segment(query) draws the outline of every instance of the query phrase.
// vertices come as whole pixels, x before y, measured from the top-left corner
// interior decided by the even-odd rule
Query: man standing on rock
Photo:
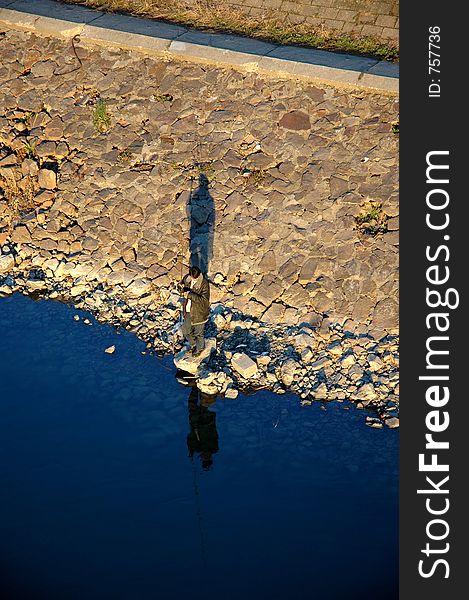
[[[186,340],[190,343],[193,356],[199,356],[205,347],[204,334],[205,325],[209,318],[210,292],[209,283],[203,276],[200,269],[196,266],[192,266],[179,284],[179,289],[184,295],[182,332]]]

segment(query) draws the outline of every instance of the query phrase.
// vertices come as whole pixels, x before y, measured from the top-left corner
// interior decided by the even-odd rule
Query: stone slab
[[[114,29],[103,28],[94,25],[86,25],[83,29],[80,35],[81,40],[85,42],[98,43],[118,47],[124,49],[153,52],[161,52],[167,50],[171,41],[167,39],[132,33],[132,34]]]
[[[10,255],[1,255],[0,253],[0,274],[4,274],[7,273],[12,270],[15,264],[15,261],[13,255],[9,254]]]
[[[185,348],[176,355],[173,360],[175,366],[179,370],[195,375],[198,373],[201,363],[208,359],[212,352],[216,351],[216,338],[209,338],[205,340],[205,347],[199,356],[195,357]]]
[[[133,34],[155,38],[161,38],[167,40],[175,39],[188,31],[184,27],[158,21],[118,14],[102,14],[102,12],[100,17],[93,21],[93,29],[106,29],[125,34]]]
[[[202,61],[217,64],[221,63],[225,64],[241,66],[249,66],[254,69],[257,65],[256,56],[240,52],[236,52],[230,50],[196,44],[188,43],[178,39],[171,42],[168,49],[171,54],[176,55],[183,59],[195,61]]]
[[[291,75],[295,75],[299,77],[328,82],[332,84],[342,84],[354,86],[360,85],[360,77],[361,73],[356,71],[351,71],[301,62],[287,61],[269,56],[260,59],[258,66],[260,70],[282,74]]]
[[[369,70],[379,62],[377,59],[327,51],[318,49],[289,46],[279,46],[269,54],[269,58],[275,58],[284,60],[310,64],[338,69],[342,69],[361,72]]]
[[[23,29],[36,32],[40,34],[63,36],[67,37],[76,35],[82,32],[84,25],[83,23],[75,20],[67,20],[52,18],[44,16],[39,16],[25,12],[14,10],[11,8],[0,8],[0,23],[14,29]]]
[[[77,23],[89,23],[103,14],[101,11],[84,7],[84,6],[64,4],[51,0],[15,0],[9,3],[9,8],[18,12],[35,16],[45,17]]]
[[[386,91],[394,93],[399,93],[399,79],[388,77],[384,77],[376,75],[369,73],[364,73],[360,80],[360,84],[368,88],[373,88],[380,91]]]
[[[237,353],[233,355],[231,361],[231,365],[243,378],[248,379],[253,376],[257,374],[258,370],[257,364],[245,353]]]
[[[225,34],[202,32],[193,30],[186,32],[177,39],[180,41],[200,45],[212,47],[260,56],[264,56],[275,50],[277,46],[273,44],[259,40],[232,35]]]
[[[367,73],[380,76],[398,78],[399,76],[399,64],[395,63],[391,63],[387,61],[380,61],[368,70]]]

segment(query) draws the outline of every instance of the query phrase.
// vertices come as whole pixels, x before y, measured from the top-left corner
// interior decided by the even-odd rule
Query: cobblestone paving
[[[45,280],[55,295],[70,294],[76,301],[95,293],[130,299],[130,303],[167,311],[168,324],[175,321],[174,284],[180,278],[181,262],[205,253],[215,303],[248,319],[279,327],[309,327],[324,332],[335,328],[355,339],[366,334],[376,342],[398,334],[398,199],[397,138],[391,125],[399,113],[395,97],[264,77],[257,74],[152,58],[133,53],[75,44],[80,63],[70,42],[6,30],[0,36],[0,241],[5,250],[0,258],[0,288],[5,294],[6,276],[16,276],[15,286],[41,287]],[[372,237],[357,227],[356,217],[369,211],[370,203],[381,203],[388,231]]]
[[[261,17],[266,15],[284,19],[289,22],[297,24],[306,24],[316,27],[322,27],[326,30],[332,30],[340,32],[366,36],[375,36],[381,39],[388,39],[398,43],[399,33],[399,2],[395,0],[368,0],[364,3],[353,0],[223,0],[223,4],[231,5],[236,9],[253,16]]]

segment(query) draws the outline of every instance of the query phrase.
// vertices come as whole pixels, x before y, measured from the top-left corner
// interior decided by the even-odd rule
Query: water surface
[[[96,322],[90,315],[56,302],[35,301],[17,294],[0,300],[0,484],[0,580],[4,598],[57,600],[250,599],[384,600],[397,599],[398,507],[398,431],[371,429],[364,424],[366,413],[345,402],[301,407],[297,397],[261,392],[211,404],[175,379],[171,360],[141,354],[146,347],[133,335]],[[117,351],[111,355],[103,350],[114,343]],[[87,316],[93,324],[82,323]]]

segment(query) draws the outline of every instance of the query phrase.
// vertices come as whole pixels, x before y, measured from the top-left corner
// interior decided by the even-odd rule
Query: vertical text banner
[[[401,283],[400,287],[401,385],[400,599],[451,600],[465,597],[469,592],[463,592],[469,579],[469,569],[466,564],[469,472],[469,421],[467,383],[469,376],[469,359],[464,342],[467,332],[467,288],[469,248],[468,184],[462,185],[469,176],[468,155],[468,127],[469,111],[466,93],[468,66],[466,45],[469,39],[466,5],[430,0],[424,3],[401,3],[400,29],[400,233]]]

